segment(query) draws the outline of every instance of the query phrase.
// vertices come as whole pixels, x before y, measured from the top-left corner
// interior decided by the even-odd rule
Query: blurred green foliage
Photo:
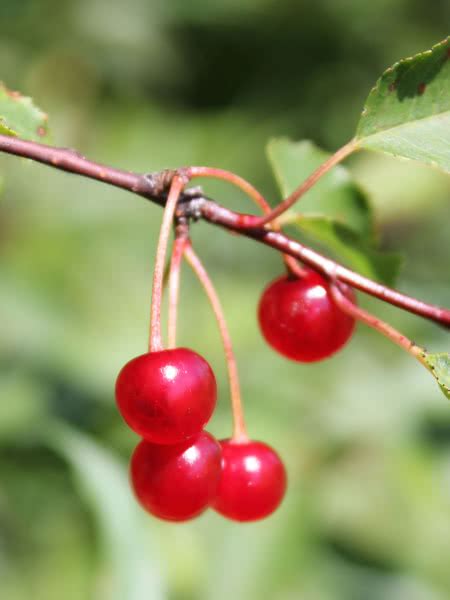
[[[113,403],[113,383],[121,364],[145,349],[149,308],[151,266],[161,211],[134,196],[12,157],[1,156],[0,170],[5,180],[0,206],[0,391],[0,599],[85,600],[223,600],[445,600],[450,594],[450,409],[429,375],[395,347],[361,326],[350,345],[334,359],[310,367],[286,362],[265,346],[256,327],[255,309],[262,287],[281,270],[277,253],[203,224],[194,227],[193,238],[221,294],[235,342],[251,436],[275,445],[288,465],[290,484],[285,504],[269,521],[244,526],[225,521],[212,512],[185,526],[155,522],[138,510],[125,483],[125,465],[136,440],[120,420]],[[277,193],[263,150],[269,136],[307,137],[331,151],[352,137],[365,96],[384,68],[398,59],[422,50],[448,35],[450,3],[414,0],[336,1],[237,0],[130,0],[126,3],[108,0],[2,0],[0,7],[0,75],[7,85],[33,97],[50,115],[55,142],[120,167],[146,171],[188,164],[208,164],[237,171],[275,199]],[[450,180],[430,168],[363,153],[348,161],[354,177],[371,193],[384,249],[405,252],[406,262],[398,287],[429,301],[450,306],[449,256]],[[184,270],[179,340],[204,354],[213,364],[220,386],[220,406],[209,428],[217,436],[229,436],[230,420],[223,355],[210,310],[190,272]],[[361,302],[432,350],[448,350],[447,334],[435,326],[369,299]],[[250,212],[241,195],[220,184],[207,184],[206,191],[228,205]]]

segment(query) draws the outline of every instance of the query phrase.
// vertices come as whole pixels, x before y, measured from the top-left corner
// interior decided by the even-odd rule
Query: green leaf
[[[430,50],[400,61],[385,71],[368,96],[357,129],[356,137],[358,146],[371,149],[437,166],[445,171],[450,172],[450,57],[449,37]]]
[[[44,142],[48,140],[48,119],[47,115],[34,105],[31,98],[23,96],[18,92],[7,89],[4,85],[0,83],[0,134],[15,136],[34,141]]]
[[[438,382],[440,388],[448,400],[450,398],[450,354],[444,352],[442,353],[433,353],[433,354],[425,352],[424,357],[427,366],[429,370]]]
[[[152,600],[160,600],[165,597],[159,572],[159,564],[146,539],[144,523],[145,517],[132,496],[125,467],[113,455],[86,436],[58,422],[54,422],[44,437],[46,443],[62,454],[72,467],[75,477],[75,483],[95,514],[99,526],[106,563],[108,586],[104,597],[110,600],[148,600],[150,591]]]
[[[334,252],[356,271],[368,277],[381,281],[390,286],[394,284],[402,263],[402,257],[394,253],[383,253],[370,245],[359,235],[346,225],[328,217],[318,216],[308,216],[296,215],[295,221],[289,220],[289,224],[295,224],[299,231],[311,238],[322,243]]]
[[[326,215],[348,225],[361,234],[373,237],[374,229],[371,207],[367,197],[362,189],[353,181],[348,171],[344,166],[338,165],[326,174],[299,200],[298,209],[303,214],[313,213]],[[287,196],[322,163],[329,158],[330,154],[321,149],[309,140],[294,142],[286,138],[279,138],[268,141],[267,154],[283,197]]]
[[[319,180],[300,200],[296,211],[292,210],[281,216],[279,222],[284,225],[294,225],[298,231],[332,251],[350,267],[364,275],[393,286],[402,261],[400,255],[384,253],[377,249],[374,221],[369,201],[363,190],[353,181],[349,171],[339,164]],[[267,148],[268,156],[283,196],[287,196],[320,165],[330,156],[309,141],[294,142],[284,138],[270,141]]]

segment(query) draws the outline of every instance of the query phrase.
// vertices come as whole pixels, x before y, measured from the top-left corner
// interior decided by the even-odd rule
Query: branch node
[[[166,169],[161,171],[145,174],[144,177],[147,182],[150,186],[152,191],[152,195],[158,196],[162,194],[168,190],[172,182],[174,176],[178,174],[178,171],[173,169]]]
[[[191,199],[198,198],[203,196],[203,190],[201,186],[197,186],[189,188],[188,188],[184,190],[183,197],[187,199]]]
[[[189,220],[193,220],[195,222],[199,220],[203,217],[203,210],[205,202],[205,198],[201,195],[195,195],[184,203],[179,204],[177,216],[179,217],[183,216]]]

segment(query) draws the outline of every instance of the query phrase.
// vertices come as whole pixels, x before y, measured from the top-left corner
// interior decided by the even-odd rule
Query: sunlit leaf
[[[359,146],[434,165],[450,173],[450,37],[430,50],[400,61],[385,71],[368,96],[358,125],[356,137]]]

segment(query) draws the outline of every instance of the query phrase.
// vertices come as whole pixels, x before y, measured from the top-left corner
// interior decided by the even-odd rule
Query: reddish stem
[[[18,156],[28,158],[66,172],[72,173],[122,188],[147,197],[155,197],[160,190],[155,189],[156,180],[143,174],[126,171],[91,161],[75,151],[68,148],[59,148],[10,136],[0,134],[0,151]]]
[[[169,295],[168,318],[168,349],[176,347],[177,316],[178,310],[180,272],[181,262],[186,242],[186,238],[182,237],[176,237],[174,242],[171,259],[169,278]]]
[[[253,200],[265,214],[269,214],[272,211],[270,206],[264,197],[253,185],[243,178],[231,172],[221,169],[202,166],[193,166],[187,168],[184,172],[189,179],[202,177],[207,178],[213,178],[226,181],[239,188]]]
[[[248,441],[248,438],[245,424],[240,389],[236,359],[234,353],[231,339],[219,297],[202,263],[193,249],[190,243],[186,243],[184,251],[184,256],[194,271],[203,287],[209,300],[219,327],[225,352],[227,362],[229,383],[233,417],[233,441],[240,443]]]
[[[183,196],[184,203],[180,214],[202,218],[211,223],[239,233],[296,258],[311,267],[324,273],[330,265],[336,269],[336,278],[343,281],[372,296],[437,323],[450,330],[450,310],[415,299],[371,280],[339,265],[293,239],[278,232],[255,226],[261,219],[255,216],[236,213],[205,197],[188,195],[187,191]],[[34,160],[52,167],[86,177],[121,188],[142,196],[161,206],[165,206],[166,200],[165,185],[169,177],[173,175],[174,171],[165,171],[151,175],[147,175],[125,171],[91,161],[70,149],[53,147],[0,134],[0,151]]]
[[[182,177],[175,175],[172,180],[169,193],[164,211],[157,248],[153,279],[151,306],[149,346],[149,352],[155,352],[163,350],[161,327],[161,311],[164,270],[168,241],[176,207],[181,192],[186,182]]]
[[[450,310],[439,306],[429,304],[390,288],[352,271],[295,240],[281,233],[264,229],[252,229],[242,228],[240,215],[212,201],[202,199],[201,206],[196,206],[196,214],[200,214],[207,221],[220,226],[228,230],[232,230],[266,245],[293,256],[312,268],[328,276],[330,272],[334,273],[335,278],[379,299],[412,313],[431,320],[450,330]]]
[[[350,301],[342,292],[337,282],[330,284],[330,289],[334,300],[341,310],[350,316],[368,325],[389,339],[411,355],[428,368],[424,359],[424,349],[417,345],[408,338],[393,327]]]

